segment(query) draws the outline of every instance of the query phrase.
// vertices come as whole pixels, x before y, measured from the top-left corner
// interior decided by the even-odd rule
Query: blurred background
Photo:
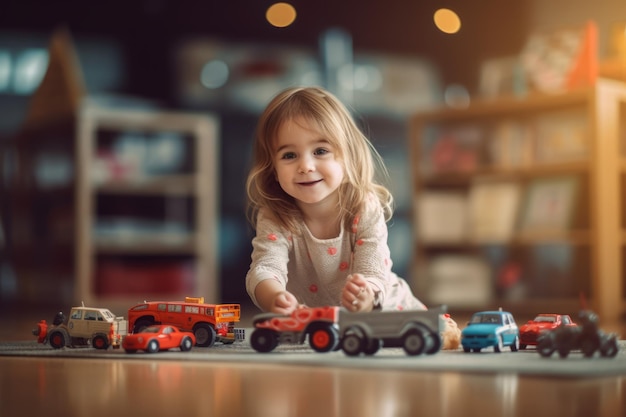
[[[536,309],[566,300],[568,309],[578,305],[578,295],[597,300],[602,292],[616,292],[609,314],[620,315],[624,299],[621,266],[609,270],[610,278],[598,279],[600,261],[594,251],[604,237],[594,234],[598,214],[591,209],[557,219],[561,234],[520,248],[511,228],[545,221],[546,214],[520,220],[519,208],[528,204],[526,171],[505,158],[509,165],[488,175],[501,188],[481,189],[484,164],[495,165],[493,137],[514,137],[543,128],[557,145],[545,151],[508,148],[516,159],[529,153],[528,165],[562,148],[581,159],[588,158],[595,142],[585,97],[557,109],[544,122],[542,101],[503,115],[500,103],[523,102],[533,94],[566,95],[579,88],[594,88],[597,75],[626,83],[626,12],[619,0],[496,1],[376,0],[353,1],[175,0],[108,1],[104,3],[21,0],[2,5],[0,21],[0,310],[17,304],[69,306],[81,301],[125,305],[148,297],[203,296],[211,302],[249,302],[244,287],[253,234],[245,218],[245,182],[256,120],[268,100],[281,89],[294,84],[321,85],[336,93],[354,112],[355,118],[385,159],[397,205],[388,235],[395,269],[427,301],[470,310],[508,302],[518,309],[530,300],[544,300]],[[451,223],[478,213],[491,218],[502,211],[482,198],[504,199],[509,215],[496,238],[467,239],[465,220],[453,231]],[[597,164],[589,164],[556,182],[557,192],[592,200]],[[621,239],[622,208],[615,208],[615,239]],[[512,177],[524,177],[522,191],[501,184]],[[573,226],[587,231],[582,243],[570,239]],[[561,145],[559,137],[582,137],[583,145]],[[617,205],[622,198],[619,175],[612,192]],[[471,111],[477,102],[482,109],[473,119]],[[622,248],[616,247],[615,258],[622,259]],[[623,123],[617,135],[625,142]],[[578,206],[579,200],[565,201],[568,206]],[[594,281],[615,283],[610,288]]]

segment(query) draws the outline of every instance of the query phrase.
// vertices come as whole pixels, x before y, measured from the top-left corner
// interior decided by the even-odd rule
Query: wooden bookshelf
[[[165,111],[133,110],[102,108],[86,102],[80,112],[77,122],[76,163],[77,171],[76,198],[77,202],[76,235],[77,248],[75,261],[76,269],[75,299],[86,303],[118,308],[120,313],[141,299],[182,299],[186,296],[201,296],[211,302],[219,302],[217,209],[219,202],[217,177],[218,167],[218,122],[214,116]],[[184,143],[186,167],[169,172],[141,174],[133,173],[119,177],[98,178],[95,174],[99,151],[113,140],[104,138],[102,132],[108,132],[109,136],[131,132],[145,136],[146,141],[154,140],[161,133],[180,136]],[[178,263],[182,274],[188,272],[187,267],[193,265],[193,278],[178,289],[157,292],[149,283],[152,270],[155,277],[164,270],[175,271]],[[150,199],[148,203],[131,213],[129,222],[122,211],[115,212],[111,223],[104,226],[105,233],[99,233],[98,225],[102,215],[102,205],[134,208],[142,199]],[[168,201],[178,201],[177,215],[183,218],[185,227],[167,228],[168,219],[157,206],[166,205]],[[125,284],[133,281],[134,275],[141,276],[144,283],[142,294],[136,292],[141,283]],[[143,214],[150,219],[145,227],[132,227],[136,224],[143,225]],[[173,259],[160,271],[157,265],[165,260]],[[102,282],[108,276],[118,285]],[[120,230],[114,229],[117,221],[121,222]],[[103,270],[113,274],[103,277]],[[107,264],[102,258],[114,259]],[[106,293],[98,289],[107,288]],[[169,279],[161,277],[164,282]]]
[[[487,278],[495,285],[491,305],[528,310],[529,314],[553,311],[558,306],[574,314],[580,307],[580,293],[588,300],[588,306],[598,312],[602,319],[618,320],[625,311],[626,208],[623,202],[626,196],[626,84],[601,78],[594,86],[557,94],[531,94],[523,98],[512,97],[475,101],[466,109],[442,109],[416,114],[410,119],[412,171],[412,180],[416,203],[423,192],[449,190],[467,194],[475,179],[518,182],[527,191],[532,183],[544,179],[567,176],[576,177],[579,184],[575,202],[575,215],[567,227],[556,230],[521,231],[519,222],[510,237],[497,242],[475,242],[469,237],[445,244],[427,242],[416,239],[414,258],[414,289],[427,301],[433,277],[428,275],[428,266],[436,257],[462,253],[492,261],[485,254],[485,247],[497,247],[522,266],[521,283],[539,282],[538,288],[526,285],[526,292],[512,297],[500,293],[495,287],[498,278],[494,275]],[[571,252],[572,259],[563,281],[563,293],[542,294],[541,285],[549,277],[533,276],[528,254],[544,246],[561,246]],[[456,169],[453,161],[440,170],[435,162],[440,155],[435,154],[437,141],[449,133],[470,131],[479,140],[472,142],[469,153],[477,162]],[[529,146],[528,158],[509,165],[500,164],[493,152],[492,141],[502,139],[496,136],[500,123],[510,123],[524,131],[517,132],[524,141],[523,146]],[[555,122],[554,129],[562,129],[562,138],[545,137],[539,129],[537,120],[549,123],[552,116],[557,121],[569,116],[579,132]],[[582,138],[583,152],[566,141],[573,137]],[[559,153],[561,148],[577,150],[578,154],[570,152],[565,159]],[[552,143],[557,144],[554,150],[542,148],[541,160],[537,148]],[[525,193],[518,211],[526,210],[527,197]],[[419,224],[419,205],[415,203],[415,224]],[[448,147],[442,155],[449,159],[451,151]],[[495,275],[497,266],[490,264]]]

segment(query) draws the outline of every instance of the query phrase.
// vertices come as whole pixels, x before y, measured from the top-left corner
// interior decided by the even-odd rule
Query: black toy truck
[[[537,343],[537,350],[540,355],[544,357],[549,357],[556,351],[561,358],[566,358],[572,350],[580,350],[585,357],[591,357],[598,351],[601,357],[615,357],[619,350],[617,335],[613,333],[609,334],[605,333],[598,328],[598,317],[594,312],[587,310],[581,310],[578,316],[578,326],[569,326],[561,325],[554,329],[540,334]]]

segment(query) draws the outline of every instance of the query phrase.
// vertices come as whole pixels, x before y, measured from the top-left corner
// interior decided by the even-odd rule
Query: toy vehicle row
[[[110,346],[118,349],[129,336],[129,328],[135,334],[140,334],[150,327],[157,325],[168,325],[176,328],[175,331],[167,330],[170,334],[178,331],[187,332],[193,335],[192,342],[199,346],[210,347],[216,342],[229,344],[246,339],[244,329],[234,328],[240,319],[240,304],[205,304],[203,297],[194,298],[186,297],[184,301],[167,301],[143,302],[128,309],[128,320],[115,316],[109,309],[80,306],[72,307],[68,318],[63,312],[57,313],[51,325],[42,319],[32,331],[39,343],[49,343],[53,348],[58,349],[67,346],[73,347],[90,345],[98,349],[106,349]],[[184,344],[179,346],[184,352],[189,343],[186,338]],[[138,348],[134,350],[154,351],[154,347]]]
[[[580,350],[585,357],[591,357],[597,352],[603,357],[615,357],[619,351],[618,338],[615,333],[605,333],[598,328],[598,317],[594,312],[587,310],[581,310],[578,316],[579,325],[570,326],[562,323],[558,327],[540,334],[537,341],[537,350],[542,357],[549,357],[556,351],[561,358],[566,358],[572,350]]]
[[[197,346],[210,347],[216,342],[228,344],[245,339],[243,329],[236,329],[235,325],[240,321],[240,304],[205,304],[203,297],[196,298],[186,297],[185,301],[160,301],[144,302],[131,307],[128,311],[129,328],[135,333],[141,332],[147,327],[157,324],[167,324],[174,325],[184,331],[188,331],[194,334]]]
[[[289,315],[267,313],[259,314],[252,319],[255,328],[250,337],[251,346],[258,352],[270,352],[282,343],[295,343],[304,344],[307,339],[311,348],[318,352],[327,352],[340,349],[347,355],[356,356],[360,354],[373,355],[382,347],[402,347],[408,355],[433,354],[439,351],[441,347],[440,333],[445,325],[443,316],[446,312],[446,306],[424,311],[409,310],[405,311],[354,313],[339,307],[306,307],[298,309]]]

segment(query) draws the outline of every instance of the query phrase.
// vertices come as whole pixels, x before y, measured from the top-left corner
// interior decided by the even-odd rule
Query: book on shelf
[[[490,165],[499,168],[515,168],[525,166],[529,166],[533,161],[535,142],[532,128],[527,122],[523,122],[510,120],[503,120],[495,125],[491,131],[487,147]]]
[[[536,117],[533,123],[536,134],[536,159],[538,163],[545,162],[553,163],[585,160],[588,157],[590,132],[589,131],[589,120],[585,109],[581,109],[573,110],[569,109],[564,111],[554,112],[547,113]]]
[[[473,172],[481,165],[483,157],[483,142],[484,132],[481,126],[470,124],[453,127],[432,127],[424,131],[422,142],[422,170],[425,174],[440,173],[462,173]]]
[[[416,198],[417,222],[417,237],[419,241],[426,244],[447,243],[457,243],[466,239],[467,235],[467,198],[465,193],[452,191],[427,191],[422,193]]]
[[[489,266],[481,257],[462,255],[442,255],[432,259],[429,263],[425,273],[428,284],[427,297],[431,304],[445,304],[452,307],[482,307],[489,304],[493,297],[493,287],[491,283],[491,274]]]
[[[575,174],[555,177],[537,178],[529,183],[526,190],[519,228],[521,233],[542,233],[561,232],[570,228],[572,223],[580,179]]]
[[[598,31],[596,23],[590,20],[583,25],[562,28],[548,32],[531,34],[521,52],[521,57],[527,78],[532,89],[545,92],[553,92],[571,90],[575,88],[593,85],[597,78],[598,70]]]
[[[510,240],[515,232],[518,215],[518,210],[522,193],[520,184],[513,181],[495,181],[478,178],[470,186],[468,207],[469,211],[469,235],[471,240],[479,243],[506,242]]]

